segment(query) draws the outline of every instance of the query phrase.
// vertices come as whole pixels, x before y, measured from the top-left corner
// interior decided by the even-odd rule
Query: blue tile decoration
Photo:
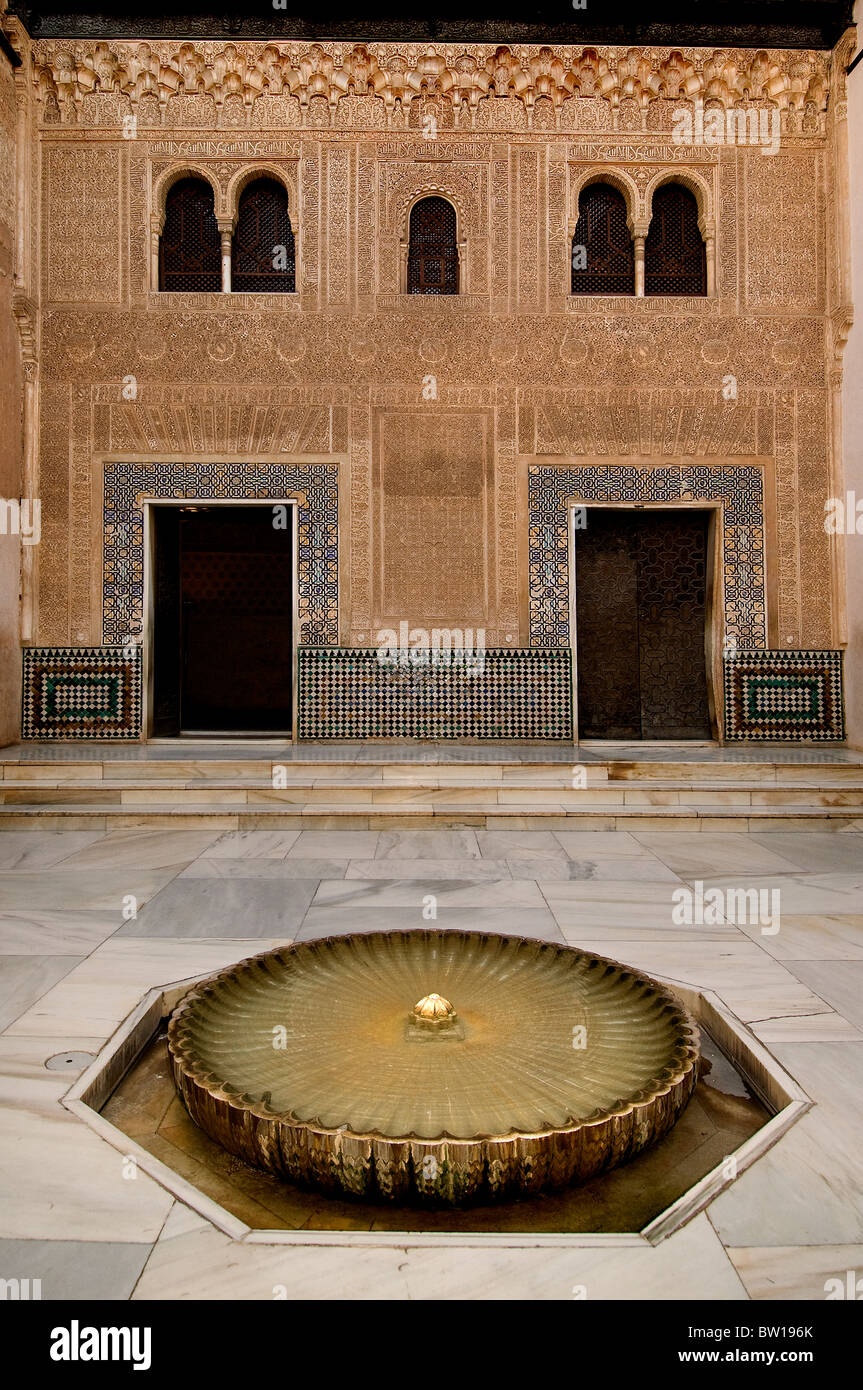
[[[529,465],[529,614],[531,647],[548,648],[570,644],[569,560],[567,502],[572,500],[597,503],[617,501],[680,502],[721,501],[723,551],[725,630],[743,648],[764,648],[766,641],[763,478],[760,468],[752,465],[718,465],[690,463],[653,468],[626,464],[575,466]]]
[[[840,742],[844,740],[842,651],[799,651],[762,650],[740,651],[725,658],[725,706],[726,738],[730,741],[753,741]]]
[[[484,652],[481,670],[472,671],[453,659],[451,664],[403,667],[382,665],[376,648],[304,648],[298,651],[299,704],[298,731],[299,739],[505,739],[572,740],[571,662],[569,649],[490,649]]]
[[[320,646],[338,643],[338,468],[337,464],[221,463],[113,463],[104,465],[104,503],[103,642],[124,644],[129,637],[140,637],[143,626],[144,542],[141,497],[240,500],[282,498],[300,490],[304,495],[298,518],[298,563],[299,641]]]
[[[22,739],[48,739],[52,738],[114,740],[136,739],[140,736],[142,677],[140,648],[53,648],[24,648],[23,656]]]

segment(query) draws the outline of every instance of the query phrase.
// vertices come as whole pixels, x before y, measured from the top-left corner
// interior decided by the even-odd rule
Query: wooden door
[[[578,737],[614,740],[710,739],[705,640],[709,512],[696,510],[638,510],[587,507],[585,529],[575,531]]]

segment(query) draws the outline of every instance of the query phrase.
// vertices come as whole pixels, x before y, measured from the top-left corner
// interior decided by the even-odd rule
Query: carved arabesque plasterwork
[[[259,100],[294,100],[304,124],[329,128],[343,102],[368,115],[352,114],[358,125],[383,119],[394,128],[418,127],[424,114],[435,113],[444,128],[498,129],[514,132],[534,127],[537,110],[540,128],[548,128],[575,99],[605,110],[604,127],[630,132],[656,128],[678,103],[700,97],[722,107],[765,101],[794,116],[797,126],[820,125],[828,93],[829,61],[825,54],[774,51],[560,47],[469,45],[463,50],[448,44],[437,52],[432,46],[372,44],[153,43],[46,40],[37,43],[32,73],[46,117],[70,125],[96,121],[123,117],[123,102],[167,123],[241,129],[255,125],[254,106]]]
[[[519,502],[519,456],[772,459],[777,515],[766,567],[779,646],[833,646],[830,551],[820,523],[832,476],[826,390],[843,327],[826,302],[827,198],[833,182],[824,130],[826,56],[662,51],[493,49],[291,44],[103,45],[38,42],[33,72],[42,94],[42,304],[33,321],[41,336],[41,457],[46,544],[40,548],[40,642],[99,641],[99,575],[95,573],[93,473],[110,454],[167,459],[331,456],[350,460],[350,483],[343,496],[340,595],[352,642],[368,641],[378,552],[374,535],[373,412],[383,406],[433,411],[422,384],[432,375],[440,408],[488,412],[493,420],[493,543],[487,546],[486,573],[496,592],[497,641],[526,644],[519,552],[526,524]],[[577,207],[577,180],[610,172],[625,181],[643,219],[653,183],[668,175],[698,182],[716,225],[716,295],[710,300],[573,299],[568,292],[568,223]],[[161,295],[150,290],[151,219],[166,181],[186,168],[210,172],[222,217],[230,217],[241,178],[276,168],[292,184],[291,207],[303,231],[296,296]],[[453,200],[466,246],[468,293],[438,301],[398,293],[399,246],[412,200],[431,191]],[[784,117],[780,156],[753,149],[674,146],[672,111],[709,90],[706,100],[737,106],[775,102]],[[136,138],[123,141],[119,125],[128,113],[137,120]],[[120,385],[132,373],[138,399],[124,401]],[[438,138],[423,139],[423,116],[435,116]],[[105,175],[98,193],[88,163]],[[738,394],[722,397],[729,376]]]

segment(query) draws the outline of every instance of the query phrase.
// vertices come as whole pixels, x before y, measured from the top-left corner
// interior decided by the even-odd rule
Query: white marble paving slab
[[[0,1267],[5,1277],[25,1277],[40,1280],[40,1300],[71,1302],[86,1299],[102,1301],[124,1301],[130,1298],[150,1251],[148,1244],[84,1240],[0,1240]]]
[[[299,927],[317,886],[315,879],[284,878],[279,880],[239,878],[177,880],[166,887],[154,900],[143,907],[134,919],[124,923],[116,935],[123,937],[227,937],[291,937]]]
[[[479,829],[476,833],[476,840],[483,857],[494,859],[504,859],[510,856],[515,856],[521,859],[551,860],[565,863],[567,856],[556,835],[552,832],[484,831]]]
[[[173,1201],[168,1193],[140,1170],[135,1178],[125,1178],[123,1156],[62,1108],[58,1102],[52,1117],[22,1109],[7,1110],[0,1131],[0,1239],[49,1239],[153,1243]]]
[[[79,964],[81,957],[68,955],[5,955],[0,958],[0,1030],[7,1028],[58,982]]]
[[[651,852],[632,832],[612,829],[591,831],[557,830],[552,832],[569,858],[594,860],[605,855],[613,857],[650,856]]]
[[[592,924],[604,925],[673,927],[675,902],[672,894],[683,885],[672,883],[617,879],[612,880],[543,881],[542,890],[556,919],[563,929],[581,929]]]
[[[324,858],[373,859],[377,849],[380,833],[376,831],[329,830],[325,831],[303,830],[289,851],[288,856],[293,858],[316,859]]]
[[[434,929],[489,932],[563,942],[564,938],[548,910],[540,907],[485,907],[438,904],[436,919],[424,918],[421,901],[411,905],[362,905],[352,906],[343,903],[311,907],[296,938],[300,941],[355,932]]]
[[[254,857],[210,857],[202,856],[191,863],[178,877],[177,882],[192,879],[293,879],[344,879],[350,860],[316,859]]]
[[[312,907],[344,905],[347,910],[359,906],[421,906],[423,898],[429,894],[436,895],[440,909],[453,906],[472,907],[498,907],[510,910],[536,910],[548,917],[548,907],[537,885],[529,881],[514,881],[510,879],[473,881],[467,863],[463,880],[437,879],[420,873],[426,864],[416,865],[417,875],[415,879],[322,881],[313,900]]]
[[[791,962],[797,960],[863,960],[863,914],[831,914],[789,915],[782,913],[779,932],[769,936],[763,934],[757,925],[740,924],[740,929],[776,959]]]
[[[151,870],[92,868],[42,870],[38,873],[19,871],[0,873],[0,911],[7,910],[55,909],[80,911],[90,909],[121,912],[125,898],[132,894],[141,905],[160,892],[178,873],[179,865],[167,870]]]
[[[472,829],[450,831],[436,830],[397,831],[391,830],[381,831],[375,859],[475,859],[481,856],[476,834]]]
[[[37,908],[0,911],[0,956],[13,955],[84,956],[108,938],[122,922],[120,910]],[[0,960],[0,976],[4,966]]]
[[[802,874],[746,877],[745,882],[727,876],[703,876],[704,891],[710,888],[733,889],[780,890],[782,910],[798,915],[821,913],[857,914],[863,912],[863,872],[856,874]],[[688,881],[693,882],[693,876],[687,874]]]
[[[798,960],[788,963],[788,969],[804,984],[858,1028],[863,1028],[863,960]]]
[[[52,988],[10,1026],[7,1033],[17,1036],[63,1036],[69,1039],[69,1046],[79,1046],[75,1039],[96,1037],[106,1040],[150,988],[190,977],[210,973],[248,957],[285,944],[285,938],[265,939],[140,940],[115,937],[74,969],[60,984]]]
[[[302,832],[296,830],[286,831],[245,831],[227,832],[221,835],[203,851],[203,858],[283,859],[296,842]]]
[[[6,1032],[0,1038],[0,1103],[4,1110],[18,1108],[50,1118],[57,1118],[59,1104],[63,1096],[84,1069],[80,1065],[48,1070],[45,1064],[49,1059],[68,1052],[92,1052],[95,1056],[103,1042],[97,1037],[75,1039],[72,1047],[67,1036],[17,1036]]]
[[[728,1254],[752,1300],[792,1300],[817,1301],[836,1300],[841,1288],[844,1302],[850,1295],[858,1300],[863,1294],[863,1269],[863,1244],[823,1244],[762,1247],[730,1247]]]
[[[357,859],[350,862],[345,875],[346,880],[365,879],[393,880],[422,878],[462,880],[466,879],[496,881],[509,876],[509,869],[506,861],[474,858],[443,859],[415,858],[403,860],[385,858],[368,860]]]
[[[151,830],[135,829],[110,831],[96,843],[77,851],[63,861],[64,868],[115,872],[126,867],[136,872],[183,866],[205,851],[216,837],[216,833],[208,830]]]
[[[275,1286],[284,1286],[288,1297],[316,1301],[373,1299],[441,1301],[478,1300],[636,1300],[645,1298],[739,1300],[747,1298],[741,1280],[703,1214],[657,1247],[579,1248],[576,1237],[568,1248],[526,1249],[459,1245],[457,1236],[444,1247],[416,1248],[407,1237],[392,1246],[343,1248],[242,1245],[205,1225],[177,1234],[170,1223],[154,1248],[133,1296],[137,1300],[158,1299],[273,1300]]]
[[[770,837],[758,837],[748,833],[727,833],[708,831],[696,833],[665,831],[634,831],[635,838],[677,874],[685,878],[702,877],[719,874],[757,874],[794,872],[795,862],[783,856],[778,845],[774,851],[762,842]],[[774,838],[791,839],[795,836],[781,836]]]
[[[751,1023],[753,1033],[768,1046],[784,1042],[863,1042],[863,1032],[837,1012],[792,1015]]]
[[[863,1172],[859,1136],[856,1154],[851,1152],[848,1137],[820,1104],[801,1118],[781,1140],[717,1198],[710,1207],[710,1219],[724,1244],[730,1247],[844,1244],[863,1242],[863,1206],[860,1199]]]
[[[850,831],[840,837],[829,831],[812,830],[804,833],[765,832],[750,836],[760,844],[793,863],[799,871],[821,873],[831,872],[852,873],[863,871],[863,835],[857,832]]]
[[[32,871],[50,867],[61,862],[71,855],[103,839],[104,831],[98,830],[65,832],[9,831],[0,835],[0,871],[5,872],[16,869]]]

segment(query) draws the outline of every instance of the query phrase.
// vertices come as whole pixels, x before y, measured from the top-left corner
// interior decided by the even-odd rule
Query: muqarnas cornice
[[[301,110],[320,97],[333,112],[341,101],[353,97],[377,97],[384,126],[416,100],[433,97],[461,113],[472,126],[480,103],[489,99],[517,99],[531,114],[537,102],[549,103],[556,113],[572,97],[599,98],[611,109],[613,130],[622,101],[633,102],[644,111],[655,102],[704,100],[706,106],[730,107],[761,103],[796,112],[825,112],[830,78],[830,55],[812,50],[781,50],[615,47],[465,45],[237,42],[228,43],[38,40],[33,44],[33,77],[43,101],[55,106],[62,122],[77,123],[84,98],[96,93],[125,95],[134,109],[145,97],[156,98],[163,109],[176,97],[210,96],[218,109],[230,98],[250,108],[260,96],[297,97]]]

